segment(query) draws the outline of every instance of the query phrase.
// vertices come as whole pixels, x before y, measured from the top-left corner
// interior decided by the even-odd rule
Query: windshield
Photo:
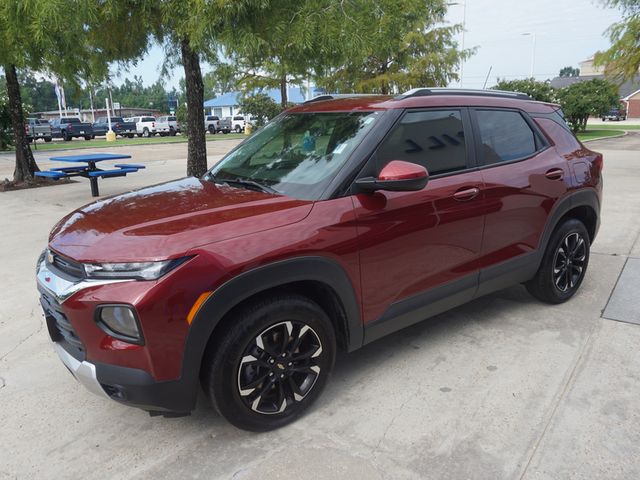
[[[250,180],[282,194],[295,198],[313,200],[318,198],[380,116],[382,112],[332,112],[328,113],[293,113],[280,116],[256,133],[222,160],[207,173],[204,178],[211,181],[236,180]]]

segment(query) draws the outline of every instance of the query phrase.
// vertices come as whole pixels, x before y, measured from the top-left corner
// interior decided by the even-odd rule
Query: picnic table
[[[98,162],[109,160],[129,159],[132,155],[101,153],[99,154],[86,154],[66,156],[51,157],[50,160],[63,162],[76,163],[81,164],[68,167],[59,167],[44,171],[36,172],[35,175],[37,176],[55,179],[66,178],[77,176],[81,176],[90,179],[91,191],[93,197],[99,196],[98,179],[112,177],[125,176],[129,173],[133,173],[145,168],[145,165],[135,164],[116,164],[114,169],[106,170],[101,169],[96,166]]]

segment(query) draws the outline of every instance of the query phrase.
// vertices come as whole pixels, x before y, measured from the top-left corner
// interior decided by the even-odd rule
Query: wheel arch
[[[556,228],[568,218],[576,218],[584,223],[590,236],[590,241],[593,242],[598,232],[600,223],[600,200],[598,195],[594,189],[585,189],[570,193],[558,202],[552,211],[547,222],[539,247],[539,251],[543,254],[552,235]]]
[[[225,321],[233,310],[251,299],[270,293],[295,293],[304,295],[313,300],[326,310],[336,328],[339,348],[352,352],[363,345],[363,327],[358,300],[353,286],[345,270],[335,261],[325,257],[315,256],[308,256],[280,261],[252,269],[231,279],[215,290],[200,307],[191,324],[185,344],[181,373],[183,381],[187,382],[193,395],[194,406],[202,361],[211,338],[218,332],[224,329]]]

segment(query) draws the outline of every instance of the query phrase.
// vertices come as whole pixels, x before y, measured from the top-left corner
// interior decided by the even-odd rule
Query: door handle
[[[453,199],[460,201],[468,201],[474,198],[480,193],[480,189],[476,187],[466,188],[456,191],[453,195]]]
[[[548,179],[555,180],[562,180],[562,179],[564,175],[564,171],[561,169],[551,169],[545,173],[545,175]]]

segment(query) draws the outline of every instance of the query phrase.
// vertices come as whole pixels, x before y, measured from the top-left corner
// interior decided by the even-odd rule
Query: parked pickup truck
[[[178,133],[180,133],[180,126],[175,116],[162,116],[157,118],[156,125],[156,132],[161,136],[174,136]]]
[[[46,120],[42,120],[35,118],[28,118],[25,127],[25,131],[27,138],[29,142],[42,138],[46,142],[50,142],[52,139],[52,133],[50,124]]]
[[[136,124],[136,132],[139,137],[148,137],[152,136],[156,134],[156,118],[149,116],[138,116],[136,117],[132,117],[130,120]]]
[[[226,134],[230,133],[233,127],[232,126],[232,118],[230,117],[223,117],[219,122],[217,131]]]
[[[601,115],[601,119],[603,122],[607,120],[611,121],[615,121],[626,120],[627,113],[625,109],[621,108],[614,108]]]
[[[129,138],[133,138],[136,132],[136,124],[132,122],[126,122],[120,117],[111,117],[111,127],[113,132],[117,135],[124,136],[128,136]],[[108,117],[99,117],[93,125],[93,137],[106,135],[109,129]]]
[[[218,116],[212,115],[207,115],[204,122],[205,126],[205,130],[212,134],[214,134],[218,132],[219,124],[220,120]]]
[[[91,140],[93,136],[93,129],[91,123],[82,123],[78,117],[62,117],[50,120],[51,130],[53,138],[62,138],[66,141],[70,141],[74,138],[78,138],[82,137],[86,140]]]
[[[232,124],[233,130],[237,133],[241,133],[244,131],[245,127],[245,118],[242,116],[234,116],[233,119]]]

